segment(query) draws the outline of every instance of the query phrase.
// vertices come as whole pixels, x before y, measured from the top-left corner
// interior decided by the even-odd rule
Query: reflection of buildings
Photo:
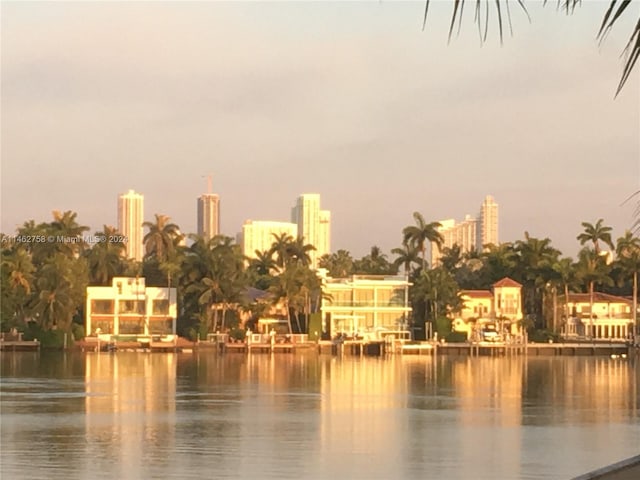
[[[143,206],[144,200],[144,196],[130,189],[128,193],[120,195],[118,201],[118,231],[127,238],[124,244],[127,257],[137,261],[141,261],[143,257],[143,234],[144,212]]]
[[[556,316],[563,319],[563,333],[566,337],[587,336],[597,339],[628,340],[633,331],[633,302],[625,298],[603,293],[595,292],[593,296],[593,316],[591,312],[590,294],[569,294],[567,303],[564,296],[558,296]]]
[[[176,334],[176,288],[146,287],[144,278],[114,277],[110,286],[87,287],[86,312],[86,331],[88,335],[94,334],[99,329],[102,334],[125,335]]]
[[[521,293],[522,285],[512,279],[505,277],[493,285],[493,290],[464,290],[460,293],[464,304],[462,310],[455,315],[452,326],[455,331],[464,332],[470,337],[475,330],[485,327],[491,326],[501,333],[505,332],[516,336],[520,329],[519,321],[523,318]]]
[[[153,478],[141,469],[168,467],[168,457],[162,452],[173,451],[176,423],[176,373],[177,355],[172,353],[162,354],[119,354],[86,354],[85,359],[86,366],[85,375],[85,419],[87,454],[97,472],[112,472],[114,477],[125,478]]]
[[[320,374],[321,416],[319,449],[321,455],[313,455],[328,463],[338,461],[342,470],[337,478],[362,478],[362,472],[376,472],[371,478],[399,478],[396,460],[402,455],[404,438],[407,433],[407,379],[401,357],[393,357],[385,361],[369,358],[360,360],[346,357],[339,361],[322,361]],[[318,478],[329,478],[327,474]]]
[[[459,478],[474,478],[477,466],[481,464],[484,471],[491,470],[493,478],[517,478],[521,467],[520,454],[522,447],[523,390],[522,388],[525,360],[520,357],[510,359],[483,357],[459,359],[451,361],[451,385],[456,404],[457,429],[468,433],[457,436],[457,443],[450,446],[456,451],[460,467],[467,472]],[[491,446],[489,452],[478,444],[479,441]],[[477,434],[483,431],[482,438]]]
[[[348,278],[340,279],[326,278],[324,282],[323,293],[329,296],[327,300],[323,300],[322,312],[323,318],[323,330],[332,336],[340,332],[351,334],[357,332],[361,333],[382,328],[394,330],[406,328],[406,320],[411,310],[408,301],[408,289],[410,284],[404,276],[375,276],[355,275]]]

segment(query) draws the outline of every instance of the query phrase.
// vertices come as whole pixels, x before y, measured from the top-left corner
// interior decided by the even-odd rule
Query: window
[[[119,334],[140,334],[144,333],[144,322],[139,319],[125,319],[127,320],[119,319]]]
[[[152,307],[152,315],[169,315],[169,299],[162,299],[160,300],[153,300]]]
[[[355,291],[355,306],[366,306],[373,305],[374,299],[374,289],[359,289]]]
[[[159,334],[172,334],[173,323],[172,320],[153,320],[149,322],[149,333],[158,335]]]
[[[91,300],[91,310],[92,314],[109,315],[114,315],[114,304],[113,300]]]
[[[119,314],[134,314],[143,315],[145,311],[144,301],[136,300],[121,300],[119,303]]]

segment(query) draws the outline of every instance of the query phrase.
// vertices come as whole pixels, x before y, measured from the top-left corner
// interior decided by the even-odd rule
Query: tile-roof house
[[[506,328],[515,335],[521,329],[518,321],[522,319],[522,285],[509,277],[505,277],[492,285],[492,290],[461,290],[460,295],[464,305],[461,311],[453,315],[453,330],[458,331],[466,331],[469,335],[476,324],[486,326],[490,325],[495,326],[499,323],[506,324]]]

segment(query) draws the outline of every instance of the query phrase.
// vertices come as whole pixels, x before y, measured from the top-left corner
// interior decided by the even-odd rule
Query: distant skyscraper
[[[442,226],[438,229],[444,238],[442,249],[446,248],[451,248],[455,245],[459,246],[462,254],[468,252],[476,248],[477,238],[477,220],[469,215],[467,215],[464,220],[458,224],[452,219],[438,221]],[[431,262],[432,266],[437,265],[442,255],[442,251],[434,244],[431,245]]]
[[[209,240],[220,233],[220,217],[219,213],[220,205],[220,199],[218,194],[208,193],[200,196],[197,201],[197,234]]]
[[[487,195],[482,203],[478,221],[477,248],[479,252],[484,249],[484,245],[490,244],[499,245],[498,226],[499,217],[498,214],[498,205],[492,196]]]
[[[330,244],[330,211],[320,211],[320,194],[303,194],[298,199],[296,204],[292,210],[292,223],[297,224],[299,236],[303,237],[304,241],[316,247],[316,250],[310,252],[311,264],[311,268],[317,268],[318,261],[321,256],[329,252]]]
[[[295,239],[298,235],[298,228],[296,224],[286,222],[258,221],[246,220],[243,226],[242,233],[238,237],[238,241],[242,246],[243,254],[247,257],[252,258],[256,258],[255,250],[262,252],[270,249],[275,240],[274,235],[280,235],[284,234],[289,235]]]
[[[126,237],[128,241],[125,244],[125,252],[127,257],[137,261],[141,261],[143,257],[143,234],[144,210],[143,206],[144,196],[130,189],[128,193],[120,195],[118,201],[118,229],[120,233]]]

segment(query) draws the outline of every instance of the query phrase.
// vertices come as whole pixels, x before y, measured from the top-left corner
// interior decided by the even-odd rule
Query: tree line
[[[191,339],[215,331],[230,331],[238,334],[276,304],[280,305],[292,332],[307,332],[310,315],[319,311],[323,301],[331,301],[322,293],[322,278],[311,267],[310,253],[315,247],[287,234],[274,235],[272,247],[247,259],[232,238],[222,235],[207,239],[194,235],[185,236],[168,216],[156,214],[153,221],[145,222],[144,257],[140,263],[125,257],[125,245],[122,241],[87,243],[83,240],[89,228],[78,223],[76,212],[53,212],[53,221],[40,223],[30,220],[18,228],[15,235],[0,234],[2,249],[0,328],[4,331],[14,328],[35,335],[52,331],[73,332],[77,338],[83,335],[86,286],[110,285],[114,276],[144,277],[148,286],[176,288],[178,305],[178,332]],[[319,267],[326,269],[329,277],[342,278],[354,275],[406,275],[411,284],[409,297],[413,311],[412,323],[419,327],[428,321],[445,334],[448,327],[447,318],[462,307],[461,290],[488,290],[500,278],[509,277],[523,284],[523,309],[530,329],[539,331],[550,328],[544,305],[551,291],[560,292],[566,301],[569,292],[593,293],[599,291],[632,297],[637,306],[637,279],[640,268],[640,239],[628,231],[614,242],[611,229],[601,219],[593,224],[584,222],[576,239],[582,247],[576,259],[564,256],[548,238],[535,238],[525,232],[524,239],[464,252],[458,246],[444,247],[439,223],[427,221],[416,211],[413,222],[402,230],[398,247],[391,250],[390,257],[374,245],[363,258],[355,258],[345,249],[320,258]],[[438,265],[428,265],[426,254],[429,245],[442,251]],[[117,230],[105,225],[95,236],[118,239]],[[65,238],[73,241],[45,241],[50,238]],[[242,312],[249,324],[239,325]],[[616,254],[614,259],[605,251],[606,247]]]

